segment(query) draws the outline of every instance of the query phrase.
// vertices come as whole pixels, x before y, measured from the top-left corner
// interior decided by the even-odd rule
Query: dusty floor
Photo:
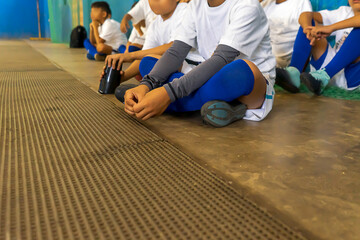
[[[180,148],[226,179],[232,184],[273,211],[319,237],[325,239],[359,239],[360,231],[360,102],[338,100],[321,97],[314,97],[303,94],[292,95],[288,94],[280,94],[276,96],[274,109],[265,121],[259,123],[246,121],[240,121],[222,129],[215,129],[202,124],[198,113],[176,115],[166,115],[147,121],[146,125],[168,139]],[[95,91],[98,87],[100,70],[104,63],[86,60],[84,49],[70,49],[65,45],[46,42],[27,42],[51,61],[72,74]],[[122,107],[112,95],[105,97]]]

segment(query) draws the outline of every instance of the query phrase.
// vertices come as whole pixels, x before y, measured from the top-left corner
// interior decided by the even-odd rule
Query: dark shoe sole
[[[124,103],[124,97],[127,90],[137,87],[139,85],[131,84],[123,84],[119,86],[118,86],[115,91],[115,96],[120,102]]]
[[[311,74],[307,73],[302,73],[300,76],[301,81],[308,89],[310,91],[316,95],[319,96],[321,95],[321,81],[316,80]]]
[[[291,93],[299,93],[300,89],[291,83],[291,79],[289,73],[285,70],[280,68],[276,68],[276,84],[281,87],[287,91]]]
[[[226,102],[222,101],[210,101],[203,105],[201,109],[201,115],[204,122],[214,127],[221,128],[219,127],[224,127],[238,120],[242,119],[245,115],[247,109],[246,105],[240,103],[235,106],[233,106]]]

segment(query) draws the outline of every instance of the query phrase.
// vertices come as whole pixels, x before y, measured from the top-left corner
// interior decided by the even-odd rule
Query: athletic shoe
[[[322,69],[320,70],[315,71],[308,73],[302,73],[301,76],[301,80],[304,85],[308,88],[308,90],[312,92],[316,95],[320,96],[328,84],[330,80],[330,77],[325,70],[326,69]]]
[[[87,52],[86,58],[87,56],[87,59],[91,60],[95,60],[94,56],[92,54],[88,53]]]
[[[137,87],[139,85],[131,84],[122,84],[118,86],[115,91],[115,95],[118,100],[123,103],[124,103],[125,100],[124,99],[125,94],[127,90]]]
[[[99,54],[95,54],[94,58],[95,58],[96,61],[105,61],[106,57],[106,55]]]
[[[246,105],[237,102],[237,104],[231,104],[224,101],[220,101],[214,100],[216,101],[210,101],[204,104],[201,109],[201,115],[204,122],[212,126],[217,127],[224,127],[230,124],[235,121],[242,119],[245,115],[247,109]]]
[[[276,81],[275,83],[284,89],[292,93],[297,93],[299,92],[300,82],[300,73],[298,69],[294,67],[288,67],[284,68],[276,68]]]

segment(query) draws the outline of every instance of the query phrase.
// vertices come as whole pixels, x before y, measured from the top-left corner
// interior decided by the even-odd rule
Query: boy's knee
[[[161,58],[161,55],[155,54],[148,54],[150,55],[146,55],[145,57],[159,59]]]
[[[105,49],[105,45],[103,44],[97,44],[96,49],[99,53],[104,53]]]

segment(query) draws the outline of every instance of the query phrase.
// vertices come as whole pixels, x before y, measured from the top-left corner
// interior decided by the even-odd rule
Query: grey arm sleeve
[[[148,86],[150,90],[160,87],[163,83],[167,81],[171,74],[175,73],[180,68],[182,64],[192,47],[184,42],[176,40],[168,50],[164,54],[155,65],[151,72],[143,78],[143,80],[139,83]]]
[[[174,79],[172,82],[165,85],[164,86],[166,90],[169,95],[172,102],[176,100],[184,97],[190,95],[194,91],[201,87],[204,84],[227,64],[233,61],[236,57],[240,55],[240,52],[233,48],[226,45],[218,45],[212,57],[207,60],[195,68],[187,74],[178,79]]]

